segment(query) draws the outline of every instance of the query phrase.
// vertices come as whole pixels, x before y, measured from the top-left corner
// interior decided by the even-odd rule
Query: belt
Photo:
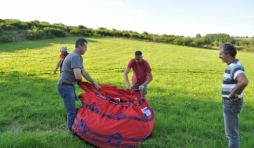
[[[60,85],[73,86],[75,86],[73,84],[64,82],[59,82]]]
[[[221,97],[226,100],[230,100],[230,99],[226,97]],[[242,98],[238,98],[238,100],[242,100]]]

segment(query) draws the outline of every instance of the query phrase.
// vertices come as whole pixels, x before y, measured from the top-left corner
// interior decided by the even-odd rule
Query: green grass
[[[217,50],[209,50],[164,44],[131,40],[111,38],[87,38],[89,42],[88,46],[88,50],[84,56],[83,55],[85,68],[98,83],[115,85],[124,89],[125,86],[123,74],[128,62],[133,57],[135,50],[141,50],[145,59],[149,61],[152,69],[154,80],[149,84],[147,98],[155,113],[155,125],[152,134],[150,138],[137,146],[143,148],[149,147],[194,148],[217,148],[226,147],[227,140],[224,134],[221,99],[220,94],[222,75],[227,65],[218,58],[219,54]],[[56,83],[60,74],[53,74],[53,70],[59,58],[59,50],[62,45],[67,46],[70,53],[74,48],[74,43],[77,37],[37,41],[19,42],[0,45],[0,140],[0,147],[44,147],[48,148],[91,147],[79,139],[71,139],[67,130],[65,122],[65,111],[62,100],[59,95],[56,89]],[[248,148],[254,146],[254,117],[253,84],[254,74],[253,53],[239,52],[237,56],[244,65],[248,77],[250,82],[248,87],[244,90],[245,96],[245,102],[243,111],[240,116],[240,127],[241,147]],[[84,91],[77,87],[77,95]],[[76,105],[81,107],[81,103],[77,100]]]

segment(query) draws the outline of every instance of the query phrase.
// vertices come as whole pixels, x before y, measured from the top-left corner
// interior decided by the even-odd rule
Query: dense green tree
[[[206,44],[210,44],[215,41],[221,42],[224,43],[233,43],[231,42],[235,39],[232,37],[231,37],[227,34],[222,33],[220,34],[207,34],[204,36],[205,42]]]
[[[199,33],[198,35],[197,33],[196,38],[198,38],[202,37]]]
[[[174,39],[173,43],[176,45],[183,45],[184,41],[183,42],[183,38],[180,38],[178,37]]]
[[[186,46],[191,46],[191,41],[192,43],[193,39],[189,37],[185,38],[183,38],[183,45]]]
[[[86,30],[88,28],[82,25],[78,25],[78,29],[81,30]]]
[[[122,32],[122,36],[125,38],[129,38],[130,36],[129,32],[127,30],[123,30]]]
[[[122,35],[121,31],[114,29],[113,30],[112,28],[111,33],[113,36],[114,37],[122,37]]]
[[[204,46],[205,42],[205,38],[195,38],[191,43],[192,46],[197,47],[202,47],[203,44]]]

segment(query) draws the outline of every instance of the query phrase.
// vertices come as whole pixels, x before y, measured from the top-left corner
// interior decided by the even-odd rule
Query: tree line
[[[211,34],[207,34],[202,37],[199,33],[194,37],[188,37],[172,35],[164,34],[160,35],[156,34],[153,34],[146,32],[139,33],[135,31],[127,30],[108,29],[103,27],[96,29],[88,28],[82,25],[74,26],[67,26],[63,24],[59,23],[51,24],[47,22],[39,21],[36,20],[27,22],[22,21],[15,19],[0,19],[0,43],[12,42],[16,40],[11,32],[15,31],[22,32],[26,35],[23,37],[27,40],[35,40],[57,38],[61,37],[74,36],[91,36],[112,37],[132,39],[154,42],[171,44],[211,49],[216,48],[223,43],[230,43],[236,46],[238,50],[250,51],[254,51],[254,36],[250,38],[248,36],[244,37],[240,37],[238,36],[234,37],[224,33]]]

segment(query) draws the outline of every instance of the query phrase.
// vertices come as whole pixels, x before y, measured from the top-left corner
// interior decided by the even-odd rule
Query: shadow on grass
[[[7,120],[11,119],[11,122],[16,121],[19,123],[24,124],[29,121],[35,120],[43,122],[39,124],[44,124],[46,120],[51,120],[44,117],[50,118],[51,115],[56,113],[57,110],[60,116],[65,116],[64,109],[62,112],[61,109],[63,107],[58,107],[61,105],[62,101],[56,89],[56,84],[57,80],[55,81],[39,78],[33,75],[28,75],[25,73],[16,72],[9,75],[5,75],[5,76],[2,80],[0,88],[1,93],[0,96],[1,97],[0,102],[1,106],[0,111]],[[48,127],[52,124],[56,124],[53,121]],[[57,119],[61,119],[58,116]],[[37,128],[40,129],[40,127]]]
[[[43,40],[29,41],[16,42],[8,43],[1,44],[0,48],[0,52],[14,52],[22,50],[31,49],[37,49],[49,47],[53,45],[54,44],[72,44],[74,49],[75,45],[75,43],[78,38],[84,38],[82,37],[65,37],[67,38],[63,38],[47,39]],[[95,40],[98,38],[96,37],[83,37],[89,42],[87,43],[92,43],[99,42],[99,40]]]

